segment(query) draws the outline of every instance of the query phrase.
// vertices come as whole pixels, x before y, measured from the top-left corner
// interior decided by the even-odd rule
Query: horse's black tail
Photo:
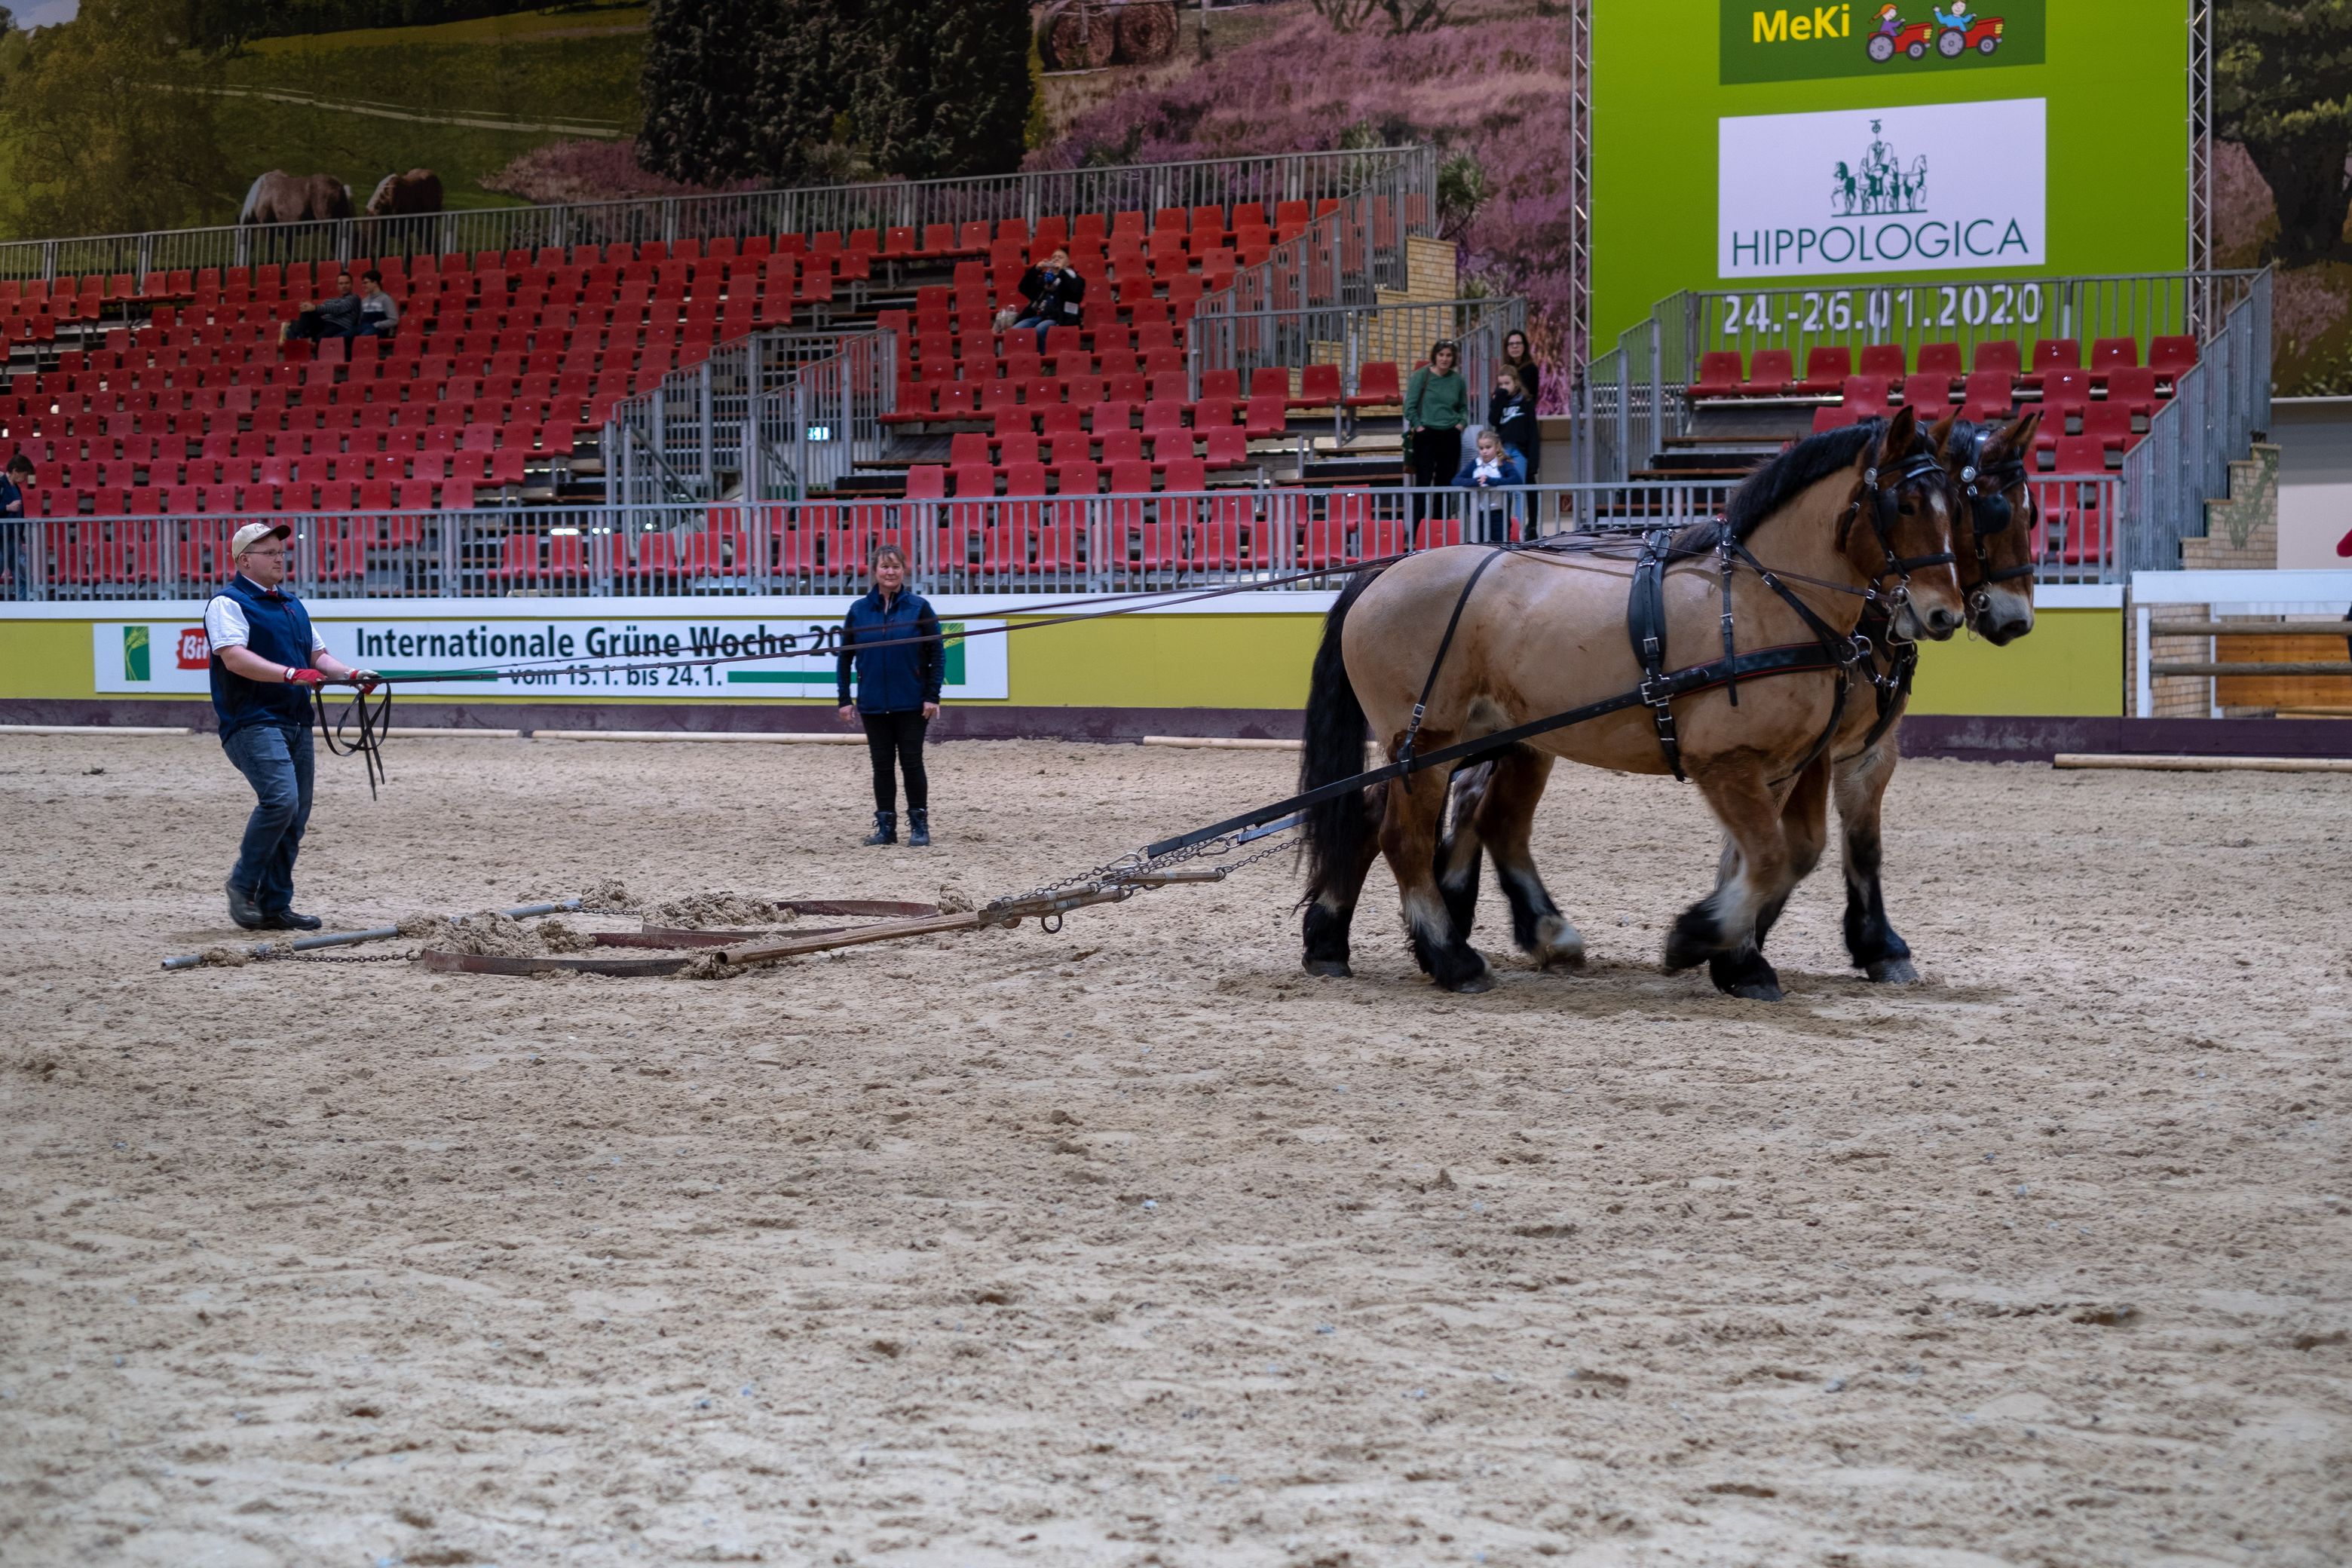
[[[1352,576],[1329,612],[1313,667],[1305,717],[1304,752],[1298,778],[1302,793],[1363,772],[1369,724],[1346,670],[1342,650],[1344,623],[1353,604],[1380,574],[1370,570]],[[1353,791],[1307,809],[1304,841],[1308,883],[1306,898],[1311,901],[1333,881],[1349,878],[1374,824],[1363,792]]]

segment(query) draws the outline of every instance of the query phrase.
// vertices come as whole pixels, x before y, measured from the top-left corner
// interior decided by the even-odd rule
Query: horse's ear
[[[1938,451],[1950,452],[1950,436],[1958,416],[1956,412],[1948,413],[1932,426],[1928,433],[1931,442]]]
[[[1916,410],[1914,405],[1906,404],[1900,407],[1886,427],[1880,443],[1880,451],[1883,457],[1907,453],[1918,437]]]
[[[2004,460],[2029,450],[2034,436],[2043,416],[2042,411],[2037,408],[2026,411],[1998,437],[1994,446]]]

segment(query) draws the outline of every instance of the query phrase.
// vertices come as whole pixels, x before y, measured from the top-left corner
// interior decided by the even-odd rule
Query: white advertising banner
[[[1719,120],[1718,270],[1722,279],[2039,266],[2045,261],[2046,102],[2042,98],[1733,118]]]
[[[755,617],[697,616],[520,620],[340,617],[338,605],[310,605],[314,627],[336,657],[352,665],[410,678],[399,687],[401,695],[586,697],[616,696],[734,700],[833,697],[840,627],[838,622],[789,624]],[[95,688],[100,693],[147,694],[205,692],[209,689],[209,650],[201,623],[102,622],[92,626]],[[945,699],[1003,700],[1009,698],[1008,655],[1001,620],[945,621]]]

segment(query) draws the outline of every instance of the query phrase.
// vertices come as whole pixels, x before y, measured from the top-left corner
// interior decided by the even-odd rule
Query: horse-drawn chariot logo
[[[1917,155],[1906,168],[1890,141],[1883,134],[1881,120],[1871,120],[1872,142],[1859,161],[1836,163],[1832,177],[1831,216],[1843,216],[1908,214],[1927,212],[1927,162],[1924,154]]]

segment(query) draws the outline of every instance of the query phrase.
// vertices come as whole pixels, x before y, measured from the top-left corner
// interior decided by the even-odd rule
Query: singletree
[[[2346,169],[2352,153],[2352,0],[2229,0],[2214,8],[2216,133],[2242,142],[2273,192],[2279,219],[2274,255],[2284,265],[2304,265],[2338,254],[2352,194]]]

